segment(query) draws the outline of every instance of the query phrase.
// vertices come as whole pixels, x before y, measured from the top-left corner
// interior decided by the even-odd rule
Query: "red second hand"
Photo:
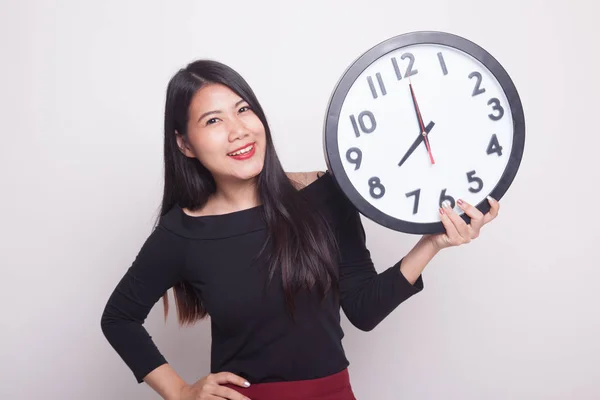
[[[425,131],[423,131],[424,139],[428,151],[429,157],[430,155],[430,160],[432,164],[435,164],[435,162],[433,158],[429,143],[427,135]]]
[[[435,162],[432,154],[427,135],[422,119],[422,118],[416,97],[409,77],[409,85],[414,102],[417,109],[418,119],[421,127],[422,133],[430,159],[431,163],[435,165]]]

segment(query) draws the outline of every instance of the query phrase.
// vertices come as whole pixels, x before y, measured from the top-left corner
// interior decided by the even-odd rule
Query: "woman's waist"
[[[350,382],[348,370],[345,367],[343,370],[320,378],[251,384],[250,388],[243,388],[230,384],[224,385],[254,400],[356,400],[353,394]]]
[[[211,356],[211,373],[228,372],[236,374],[246,379],[252,384],[310,380],[331,375],[341,371],[349,365],[341,341],[329,338],[325,340],[280,340],[265,344],[246,343],[238,346],[218,346],[214,341]]]

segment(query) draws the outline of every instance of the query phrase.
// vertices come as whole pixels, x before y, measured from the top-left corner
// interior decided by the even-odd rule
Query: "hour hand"
[[[424,138],[423,134],[419,134],[419,135],[398,164],[398,166],[402,166],[405,162],[420,144],[423,142]],[[428,135],[430,131],[431,131],[435,124],[432,120],[425,128],[425,133]]]

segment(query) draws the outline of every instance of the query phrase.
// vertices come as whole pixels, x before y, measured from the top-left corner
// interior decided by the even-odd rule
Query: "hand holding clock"
[[[485,215],[475,207],[462,200],[457,201],[458,205],[471,219],[470,224],[468,224],[450,207],[446,204],[439,211],[442,223],[445,229],[446,233],[424,235],[402,260],[400,267],[400,271],[410,284],[414,285],[427,265],[441,249],[465,244],[478,237],[483,226],[497,217],[499,209],[499,202],[488,196],[488,201],[490,205],[490,210]]]
[[[441,221],[446,231],[445,233],[425,235],[424,238],[432,243],[436,250],[440,250],[447,247],[458,246],[469,243],[470,241],[479,237],[481,228],[488,223],[497,217],[500,207],[499,202],[488,196],[488,201],[490,205],[490,211],[485,215],[475,207],[460,199],[457,201],[457,205],[470,217],[470,224],[468,224],[450,207],[444,201],[444,207],[440,209]]]

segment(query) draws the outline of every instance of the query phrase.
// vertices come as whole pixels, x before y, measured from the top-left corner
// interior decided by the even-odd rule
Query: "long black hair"
[[[294,317],[294,296],[301,289],[311,290],[316,286],[322,301],[330,290],[339,295],[339,277],[336,265],[337,244],[333,232],[321,214],[315,211],[293,185],[283,169],[276,152],[269,127],[264,112],[251,88],[241,75],[227,65],[211,60],[197,60],[179,70],[169,81],[166,96],[164,131],[164,189],[160,215],[164,215],[176,204],[193,210],[202,207],[216,190],[216,183],[210,171],[197,159],[185,156],[177,145],[176,132],[186,137],[190,103],[196,92],[207,84],[219,83],[228,87],[246,101],[264,125],[266,140],[265,163],[258,177],[257,188],[268,229],[268,238],[260,253],[268,249],[269,282],[279,268],[282,276],[286,302],[290,313]],[[205,307],[188,282],[182,281],[173,287],[179,324],[191,324],[207,316]],[[168,296],[166,292],[163,297],[165,319],[168,314]]]

